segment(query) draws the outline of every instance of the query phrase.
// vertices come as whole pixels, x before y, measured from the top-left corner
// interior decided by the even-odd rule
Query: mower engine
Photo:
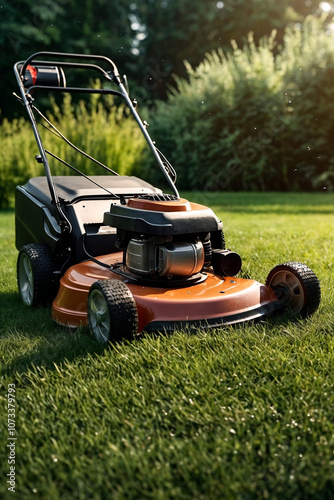
[[[200,272],[203,267],[204,261],[204,248],[202,242],[198,239],[192,242],[182,241],[173,241],[172,236],[162,237],[155,237],[140,236],[131,239],[127,247],[126,254],[126,267],[129,271],[139,275],[147,276],[152,275],[171,278],[175,276],[184,277],[191,276]]]
[[[166,195],[150,195],[131,199],[125,204],[111,204],[110,212],[104,213],[104,224],[117,228],[117,247],[123,250],[123,268],[124,272],[142,279],[153,279],[161,282],[175,280],[179,282],[183,280],[205,279],[205,274],[199,275],[204,268],[213,264],[220,275],[234,275],[240,270],[241,260],[238,254],[225,249],[222,228],[222,223],[216,216],[212,210],[204,206]]]

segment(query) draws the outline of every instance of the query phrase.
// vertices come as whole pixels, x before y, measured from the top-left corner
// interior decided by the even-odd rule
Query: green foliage
[[[229,193],[192,193],[192,200],[211,205],[223,220],[228,246],[242,254],[244,271],[263,282],[270,268],[280,262],[292,259],[301,260],[314,269],[322,283],[322,300],[319,310],[311,319],[291,321],[286,317],[270,318],[263,322],[207,331],[177,332],[171,335],[145,335],[133,342],[125,342],[104,351],[91,337],[85,329],[69,332],[53,324],[50,309],[29,309],[19,302],[15,277],[17,251],[14,244],[14,213],[0,212],[0,353],[2,381],[0,423],[5,443],[7,428],[6,384],[15,383],[17,440],[16,487],[17,497],[23,500],[34,498],[45,500],[158,499],[192,500],[197,499],[314,500],[331,498],[334,485],[333,461],[334,437],[333,413],[334,409],[334,341],[333,337],[334,273],[334,195],[330,193],[305,194]],[[8,473],[8,449],[3,445],[0,449],[0,466],[3,479]],[[13,498],[4,479],[0,484],[0,497],[5,500]]]
[[[30,177],[39,174],[40,170],[34,159],[34,155],[38,154],[38,151],[34,136],[28,123],[23,118],[19,119],[15,119],[10,123],[6,118],[0,127],[0,140],[2,147],[2,158],[0,164],[0,208],[8,207],[14,195],[15,186],[24,182]]]
[[[285,33],[283,46],[277,44],[276,33],[255,43],[253,35],[249,35],[247,44],[242,48],[232,41],[232,51],[217,50],[207,54],[203,62],[196,69],[186,62],[187,80],[176,76],[177,90],[171,90],[168,102],[157,102],[156,113],[150,117],[150,134],[178,171],[180,188],[215,190],[302,190],[334,189],[334,163],[331,145],[334,129],[332,118],[334,110],[333,72],[334,62],[334,49],[333,32],[326,28],[325,19],[307,17],[303,24],[288,28]],[[162,179],[151,155],[145,162],[141,162],[142,142],[139,131],[129,120],[121,121],[121,116],[126,114],[123,108],[117,109],[110,100],[103,105],[99,99],[75,107],[67,97],[61,112],[55,103],[52,114],[65,135],[75,143],[122,173],[133,172],[161,186]],[[1,206],[8,206],[10,196],[16,184],[41,170],[31,159],[37,153],[32,133],[27,133],[29,126],[21,120],[15,120],[11,123],[5,120],[0,131],[0,136],[6,153],[1,164],[0,199]],[[54,150],[55,137],[51,137],[51,150],[75,165],[75,153],[70,150],[65,152],[65,144],[58,144]],[[97,171],[82,158],[79,163],[91,174]],[[57,172],[61,174],[65,168],[57,166]],[[122,123],[117,132],[115,126]]]
[[[319,13],[319,0],[280,0],[227,0],[223,2],[215,0],[123,0],[119,2],[108,2],[104,0],[45,0],[37,2],[26,0],[2,0],[0,8],[0,43],[2,50],[0,65],[0,108],[4,116],[11,117],[15,111],[11,94],[15,85],[11,68],[15,62],[41,50],[103,54],[115,60],[122,72],[127,74],[132,85],[141,89],[141,96],[147,99],[166,97],[167,84],[174,84],[172,73],[185,77],[184,58],[194,66],[201,62],[205,53],[221,47],[229,50],[231,39],[235,39],[241,47],[249,32],[253,30],[255,42],[275,28],[278,32],[278,40],[281,41],[285,27],[301,21],[306,15]]]
[[[1,5],[0,26],[0,43],[2,50],[0,65],[1,78],[0,83],[0,106],[3,116],[12,117],[15,110],[11,95],[17,88],[12,69],[15,62],[23,60],[35,52],[46,50],[60,52],[68,52],[106,55],[118,62],[122,61],[121,67],[122,71],[131,73],[134,69],[131,50],[132,44],[132,33],[130,20],[128,14],[130,1],[113,2],[112,5],[104,0],[45,0],[37,2],[31,2],[27,0],[4,0]]]
[[[104,103],[95,96],[88,105],[81,101],[77,107],[72,104],[70,95],[66,94],[60,108],[54,101],[52,113],[48,116],[53,124],[75,145],[122,175],[131,175],[141,161],[142,154],[145,142],[138,127],[122,105],[116,106],[111,98]],[[16,185],[25,183],[30,177],[44,174],[43,166],[35,162],[35,155],[39,153],[30,124],[22,118],[11,122],[5,119],[0,127],[0,141],[2,145],[3,158],[0,164],[0,207],[7,207],[12,199]],[[40,127],[41,134],[45,148],[85,173],[89,175],[106,173],[103,169],[75,151],[63,141],[48,131]],[[63,175],[74,174],[69,168],[50,157],[50,164],[53,175]],[[36,114],[38,121],[43,120]]]
[[[182,60],[186,60],[195,68],[203,59],[205,54],[219,48],[230,51],[230,39],[235,39],[240,47],[245,43],[249,32],[253,32],[256,43],[265,35],[270,35],[272,29],[277,29],[277,38],[281,42],[286,27],[302,21],[309,14],[316,15],[319,10],[319,1],[313,0],[306,2],[298,0],[282,0],[278,2],[274,0],[227,0],[220,2],[213,0],[152,0],[146,1],[133,2],[131,6],[140,22],[137,35],[141,36],[139,44],[139,54],[151,70],[152,81],[150,87],[154,96],[160,98],[165,98],[166,92],[169,85],[175,85],[172,74],[182,77],[186,77],[186,72]]]
[[[268,38],[263,38],[257,46],[250,34],[247,45],[241,49],[233,42],[233,53],[218,51],[210,52],[195,70],[186,62],[188,80],[176,77],[178,91],[172,90],[167,103],[159,101],[150,132],[158,145],[167,155],[179,174],[180,187],[187,188],[269,190],[282,190],[334,188],[334,166],[332,156],[334,93],[332,82],[334,59],[334,40],[332,31],[327,31],[322,19],[308,17],[301,26],[286,29],[283,46],[276,46],[275,32]]]

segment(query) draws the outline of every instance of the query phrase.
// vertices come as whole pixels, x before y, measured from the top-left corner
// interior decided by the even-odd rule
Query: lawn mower
[[[126,78],[121,77],[114,62],[105,56],[46,52],[39,52],[15,64],[14,69],[21,96],[16,96],[26,108],[39,150],[36,161],[43,164],[46,175],[32,178],[25,184],[16,187],[16,246],[19,251],[17,263],[17,278],[19,294],[26,306],[35,307],[52,302],[52,317],[58,324],[73,328],[88,324],[96,339],[106,344],[124,337],[130,338],[144,331],[172,331],[179,328],[199,328],[218,327],[266,317],[277,311],[290,311],[292,315],[308,316],[315,312],[320,303],[320,285],[315,273],[301,262],[290,262],[276,266],[270,271],[265,284],[241,276],[242,261],[237,252],[226,248],[223,224],[210,208],[181,198],[176,187],[176,171],[149,136],[146,123],[139,117],[136,100],[130,98]],[[36,100],[43,92],[111,95],[121,99],[141,130],[168,187],[162,190],[134,176],[122,176],[72,143],[37,109]],[[103,174],[89,176],[45,148],[42,142],[38,120],[80,154],[99,165]],[[49,158],[75,171],[73,175],[62,176],[51,170]],[[93,73],[109,83],[104,88],[92,88],[89,82]]]

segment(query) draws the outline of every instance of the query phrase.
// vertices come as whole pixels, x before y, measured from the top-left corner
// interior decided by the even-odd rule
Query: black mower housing
[[[125,231],[129,234],[163,235],[186,235],[222,231],[222,224],[210,208],[205,208],[188,213],[186,218],[182,212],[151,212],[147,210],[134,209],[122,204],[116,196],[135,197],[162,194],[161,190],[136,177],[124,176],[92,176],[91,180],[100,182],[106,189],[113,191],[114,197],[82,176],[54,176],[53,181],[61,209],[72,227],[64,227],[57,219],[58,212],[51,199],[46,177],[36,177],[29,180],[25,185],[16,187],[16,210],[15,215],[16,237],[16,246],[18,250],[28,243],[44,243],[48,245],[63,272],[72,264],[85,260],[89,254],[94,257],[118,251],[119,230]]]
[[[15,191],[16,203],[15,221],[16,231],[16,246],[18,250],[24,245],[30,243],[47,243],[57,260],[65,260],[65,249],[70,255],[68,265],[74,262],[79,262],[87,258],[83,245],[88,253],[93,256],[101,255],[115,251],[116,231],[113,227],[106,227],[103,218],[105,212],[109,211],[111,202],[121,203],[116,199],[84,177],[78,176],[54,176],[53,180],[61,208],[71,225],[70,231],[64,230],[57,219],[57,210],[51,199],[46,177],[36,177],[29,180],[25,185],[17,186]],[[96,180],[116,195],[121,196],[135,196],[162,192],[148,183],[136,177],[124,176],[92,176],[92,180]]]

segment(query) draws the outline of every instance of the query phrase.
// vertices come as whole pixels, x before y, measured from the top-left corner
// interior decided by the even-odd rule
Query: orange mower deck
[[[232,324],[265,316],[277,309],[278,305],[277,297],[272,289],[253,280],[231,277],[221,277],[208,270],[206,281],[185,287],[173,288],[163,288],[151,286],[144,286],[131,283],[124,277],[91,261],[86,261],[70,267],[60,281],[60,288],[52,306],[52,317],[58,324],[74,327],[87,324],[87,306],[88,294],[91,286],[96,280],[112,279],[118,279],[126,283],[134,298],[138,312],[138,332],[144,330],[170,330],[187,325],[191,327],[220,326],[224,324]],[[122,252],[117,253],[98,257],[101,262],[111,265],[122,261]]]

